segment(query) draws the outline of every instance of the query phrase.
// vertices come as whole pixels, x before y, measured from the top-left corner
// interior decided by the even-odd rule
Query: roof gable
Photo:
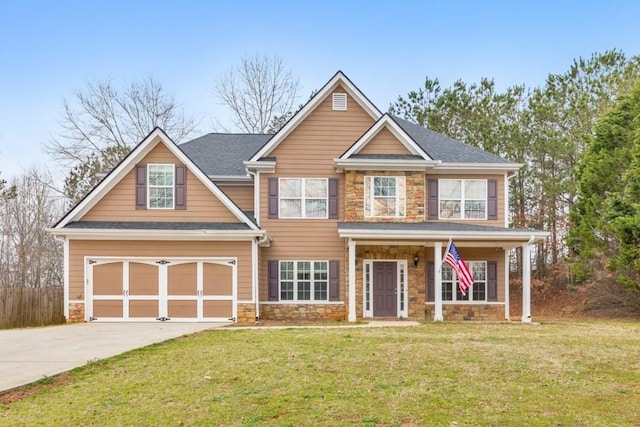
[[[54,226],[56,230],[62,228],[70,222],[80,220],[120,182],[134,169],[135,165],[145,158],[155,148],[161,144],[191,172],[231,213],[234,217],[254,230],[258,230],[257,226],[241,211],[239,207],[220,190],[204,173],[168,136],[161,128],[155,128],[146,138],[133,148],[131,152],[99,183]]]
[[[347,159],[354,155],[363,154],[392,154],[397,155],[406,154],[416,156],[425,160],[433,160],[413,139],[409,134],[392,119],[386,112],[379,120],[352,145],[339,159]],[[399,151],[396,153],[381,153],[367,152],[366,147],[374,141],[380,135],[383,130],[390,132],[396,140],[398,144],[402,146],[405,150],[404,152]]]
[[[355,85],[340,71],[338,71],[303,108],[298,111],[271,139],[252,156],[249,162],[255,162],[264,157],[269,156],[272,151],[301,123],[339,86],[342,86],[347,93],[376,121],[382,114]]]

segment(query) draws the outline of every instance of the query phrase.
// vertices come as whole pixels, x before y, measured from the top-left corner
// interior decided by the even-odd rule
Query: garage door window
[[[150,164],[147,169],[148,173],[148,199],[149,203],[148,207],[151,209],[174,209],[174,180],[175,172],[173,164]]]

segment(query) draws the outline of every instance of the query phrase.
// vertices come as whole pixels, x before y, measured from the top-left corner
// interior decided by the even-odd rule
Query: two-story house
[[[355,321],[363,318],[504,320],[509,318],[509,249],[523,247],[523,322],[530,321],[530,245],[547,236],[547,232],[508,228],[508,181],[521,166],[382,112],[340,71],[275,135],[209,134],[177,146],[160,128],[153,131],[50,231],[64,239],[65,315],[68,321],[253,321],[257,319],[305,320],[339,318]],[[444,249],[452,238],[474,275],[474,285],[465,296],[458,290],[456,273],[442,262]]]

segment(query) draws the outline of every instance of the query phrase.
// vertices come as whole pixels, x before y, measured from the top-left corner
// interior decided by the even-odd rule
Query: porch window
[[[405,176],[367,176],[365,179],[365,217],[405,217],[405,201],[406,199]]]
[[[174,174],[175,170],[173,164],[149,164],[147,168],[148,196],[148,209],[174,209]]]
[[[487,180],[444,179],[439,179],[439,219],[487,219]]]
[[[470,261],[468,265],[474,279],[474,284],[467,292],[465,297],[460,291],[457,278],[455,273],[450,266],[444,264],[442,267],[442,300],[454,302],[470,301],[475,302],[487,302],[487,263],[483,261]]]
[[[279,267],[280,277],[280,300],[285,301],[328,301],[328,261],[280,261]]]
[[[328,179],[281,178],[279,181],[279,218],[327,218],[328,194]]]

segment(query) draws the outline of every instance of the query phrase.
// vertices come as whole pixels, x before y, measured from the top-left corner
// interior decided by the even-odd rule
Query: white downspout
[[[252,240],[252,273],[253,289],[255,308],[255,320],[258,321],[260,316],[259,296],[258,275],[258,242],[259,238],[257,237]]]

